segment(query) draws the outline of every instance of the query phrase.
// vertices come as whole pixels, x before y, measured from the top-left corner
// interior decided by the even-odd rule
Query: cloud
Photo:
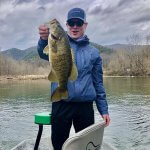
[[[19,5],[20,4],[27,3],[31,3],[31,0],[18,0],[14,1],[14,4]]]
[[[94,15],[100,13],[102,10],[101,6],[99,5],[97,5],[93,7],[88,10],[90,12],[88,13]]]
[[[66,29],[65,23],[68,10],[74,7],[81,7],[86,11],[87,15],[88,27],[86,33],[92,41],[102,45],[106,44],[119,43],[125,43],[128,36],[134,33],[139,33],[145,35],[149,33],[150,27],[149,23],[150,19],[149,15],[150,13],[149,7],[150,5],[150,1],[136,0],[131,1],[129,0],[114,0],[116,1],[108,0],[75,0],[64,0],[66,1],[58,0],[0,0],[0,46],[2,49],[6,49],[14,47],[22,49],[25,49],[31,46],[35,46],[39,40],[38,29],[39,25],[45,23],[51,19],[57,18],[65,29]]]
[[[129,5],[129,4],[134,2],[136,0],[120,0],[118,4],[118,7],[120,7],[124,5],[126,6]]]
[[[150,14],[149,16],[150,12],[150,9],[145,9],[147,10],[143,10],[142,13],[140,10],[140,14],[139,12],[138,16],[135,17],[132,21],[132,23],[136,23],[134,24],[139,23],[143,23],[150,22]]]

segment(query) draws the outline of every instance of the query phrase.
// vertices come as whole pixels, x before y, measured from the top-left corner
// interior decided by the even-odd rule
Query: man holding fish
[[[88,24],[86,21],[86,15],[83,9],[79,8],[72,8],[68,13],[66,25],[67,27],[67,34],[56,19],[52,20],[48,24],[39,26],[39,30],[40,38],[38,44],[38,50],[39,56],[43,59],[50,61],[51,69],[50,73],[48,78],[51,82],[52,118],[52,133],[51,137],[54,150],[60,150],[63,144],[69,136],[70,129],[73,122],[75,132],[78,132],[94,123],[94,116],[93,101],[95,101],[98,110],[100,114],[106,123],[106,127],[110,124],[110,119],[108,111],[108,105],[106,99],[106,95],[103,83],[102,60],[97,49],[91,45],[88,38],[85,34],[86,28]]]

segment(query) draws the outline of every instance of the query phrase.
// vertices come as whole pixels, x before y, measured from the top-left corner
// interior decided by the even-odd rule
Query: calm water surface
[[[109,111],[111,119],[111,123],[109,127],[105,128],[104,141],[108,143],[119,150],[150,150],[150,78],[124,78],[126,77],[118,78],[109,77],[104,78],[104,82],[107,94],[107,97],[109,105]],[[36,137],[38,130],[38,126],[34,124],[34,114],[45,111],[51,111],[51,104],[49,98],[50,97],[49,90],[49,82],[46,80],[34,80],[32,81],[16,81],[0,82],[0,150],[10,150],[14,146],[23,140],[34,138]],[[43,134],[47,137],[50,133],[50,127],[46,127]],[[100,116],[95,107],[95,115],[96,121],[99,120]]]

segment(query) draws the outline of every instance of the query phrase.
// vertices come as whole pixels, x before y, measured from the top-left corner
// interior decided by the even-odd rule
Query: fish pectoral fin
[[[78,72],[75,64],[73,63],[72,62],[72,67],[70,77],[69,75],[69,80],[76,80],[78,76]]]
[[[77,66],[76,68],[74,54],[73,49],[71,49],[72,61],[72,65],[71,74],[70,72],[69,80],[76,80],[78,75]]]
[[[58,87],[54,93],[53,94],[51,98],[51,99],[53,102],[56,101],[54,102],[59,101],[63,99],[67,99],[68,97],[68,92],[66,88],[66,90],[62,90]]]
[[[55,74],[54,70],[52,68],[51,71],[48,76],[48,79],[52,82],[58,82],[57,76]]]
[[[43,53],[47,55],[49,54],[49,46],[48,45],[44,48]]]
[[[74,53],[72,47],[71,50],[72,62],[75,62]]]

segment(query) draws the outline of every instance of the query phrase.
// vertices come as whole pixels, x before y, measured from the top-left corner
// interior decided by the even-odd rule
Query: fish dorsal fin
[[[56,75],[52,67],[50,74],[49,72],[48,79],[52,82],[58,82],[57,76]]]
[[[71,48],[72,60],[72,67],[71,72],[69,78],[69,80],[76,80],[78,75],[77,66],[76,68],[75,62],[74,53],[72,49]]]
[[[44,48],[43,53],[47,55],[49,54],[49,46],[48,45]]]

